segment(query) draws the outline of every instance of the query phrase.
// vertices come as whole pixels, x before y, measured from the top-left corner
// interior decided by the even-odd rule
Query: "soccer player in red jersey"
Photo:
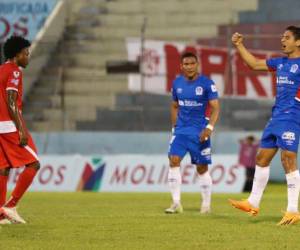
[[[24,68],[28,65],[29,59],[29,52],[30,42],[22,37],[16,36],[12,36],[4,43],[4,55],[7,61],[0,67],[0,224],[21,223],[27,223],[19,215],[16,210],[17,205],[27,189],[31,184],[40,166],[37,155],[37,151],[31,136],[27,130],[22,115],[22,72],[19,68]],[[9,173],[11,168],[17,168],[26,166],[18,179],[9,199],[6,202],[7,184]]]

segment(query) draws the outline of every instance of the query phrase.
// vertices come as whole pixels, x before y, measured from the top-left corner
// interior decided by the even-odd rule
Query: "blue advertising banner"
[[[53,9],[58,0],[0,0],[0,42],[6,40],[9,36],[14,35],[18,35],[23,36],[30,40],[33,40],[38,32]]]

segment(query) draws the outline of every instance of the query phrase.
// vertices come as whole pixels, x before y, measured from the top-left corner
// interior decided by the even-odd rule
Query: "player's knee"
[[[26,166],[27,167],[34,168],[37,172],[40,168],[40,164],[37,160],[37,162],[32,163]]]
[[[170,167],[176,167],[180,166],[181,158],[178,156],[170,156],[169,159]]]
[[[256,155],[256,161],[255,159],[256,165],[257,165],[261,167],[264,167],[269,166],[270,162],[270,160],[269,159],[265,159],[267,158],[262,154],[260,153]]]
[[[10,172],[10,168],[3,168],[5,169],[0,169],[0,175],[4,176],[8,176]]]
[[[281,162],[284,167],[291,167],[296,164],[296,161],[297,157],[295,153],[286,151],[283,151],[281,155]]]
[[[208,166],[206,165],[197,165],[197,171],[199,175],[201,175],[207,172],[208,170]]]
[[[37,171],[40,169],[40,163],[38,162],[37,161],[34,167]]]

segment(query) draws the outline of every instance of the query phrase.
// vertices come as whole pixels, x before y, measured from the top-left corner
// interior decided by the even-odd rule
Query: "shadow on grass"
[[[255,224],[267,222],[271,222],[278,223],[280,221],[281,217],[282,216],[277,216],[269,215],[271,216],[266,215],[268,216],[260,216],[254,219],[252,223]]]

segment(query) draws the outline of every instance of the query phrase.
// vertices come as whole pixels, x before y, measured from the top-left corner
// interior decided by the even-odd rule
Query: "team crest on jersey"
[[[212,92],[217,92],[217,89],[215,85],[211,85],[211,88]]]
[[[292,145],[296,139],[295,134],[294,132],[287,131],[282,134],[282,139],[286,141],[285,142],[289,145]]]
[[[203,93],[203,88],[201,87],[196,87],[195,91],[196,95],[202,95]]]
[[[183,88],[177,88],[176,92],[179,94],[181,94],[183,90],[181,89]]]
[[[206,156],[211,154],[211,148],[206,148],[202,150],[201,153],[202,156]]]
[[[298,65],[297,64],[293,64],[291,67],[290,72],[295,73],[296,73],[296,72],[298,69]]]
[[[278,70],[281,70],[283,68],[283,64],[279,64],[278,66]]]
[[[19,79],[12,79],[11,82],[12,83],[17,86],[19,83]]]
[[[13,71],[13,74],[14,78],[18,78],[20,76],[20,72],[18,71]]]

